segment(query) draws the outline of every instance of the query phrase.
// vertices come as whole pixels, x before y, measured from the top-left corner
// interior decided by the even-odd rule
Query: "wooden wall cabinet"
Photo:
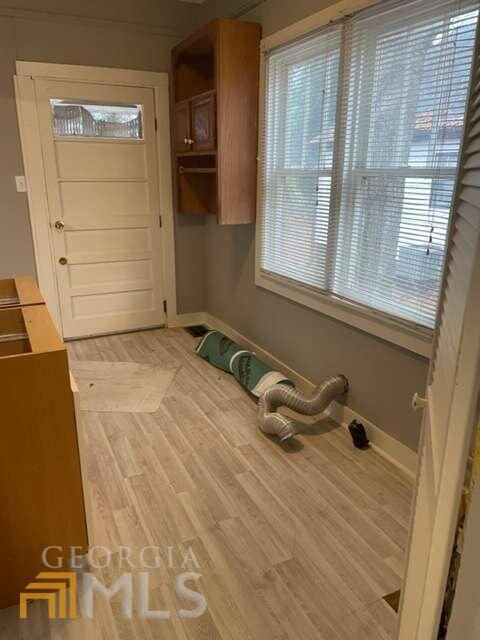
[[[220,225],[254,223],[256,210],[259,56],[261,29],[260,24],[220,18],[203,27],[173,49],[172,56],[172,121],[174,125],[174,165],[176,208],[178,213],[197,214],[215,214]]]
[[[190,100],[191,136],[190,142],[191,146],[191,152],[216,150],[216,123],[215,96],[215,92],[208,92]]]
[[[175,105],[174,123],[175,131],[175,150],[177,153],[206,151],[216,151],[216,127],[215,96],[215,92],[207,92],[189,100],[185,100],[180,102]]]
[[[59,545],[64,552],[65,559],[62,569],[68,570],[68,558],[71,546],[78,546],[77,555],[88,551],[88,540],[73,396],[70,380],[66,348],[56,331],[45,305],[38,305],[0,309],[0,399],[2,409],[0,423],[1,434],[0,461],[0,563],[3,578],[0,582],[0,609],[18,603],[20,593],[39,572],[47,569],[42,564],[42,550],[51,545]]]
[[[175,105],[174,116],[174,144],[175,152],[180,153],[185,152],[190,150],[191,125],[190,122],[190,105],[188,100],[184,100]]]

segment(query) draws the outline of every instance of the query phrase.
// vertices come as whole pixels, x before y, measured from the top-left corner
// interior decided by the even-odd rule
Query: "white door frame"
[[[445,455],[438,489],[439,503],[434,523],[425,578],[414,575],[405,574],[399,613],[398,640],[432,640],[436,635],[444,601],[446,584],[457,527],[461,497],[465,484],[468,458],[472,445],[472,440],[477,421],[480,381],[480,332],[479,328],[480,306],[480,246],[478,246],[465,316],[457,369],[456,383],[451,405],[450,422]],[[415,602],[405,603],[405,583],[407,579],[420,581],[422,597]],[[416,556],[412,547],[413,517],[410,526],[409,546],[406,565],[421,566],[424,558]],[[419,497],[417,493],[411,508],[418,504]],[[428,505],[421,501],[419,509],[427,509]],[[424,533],[420,530],[416,532],[420,539]],[[416,489],[418,489],[419,475],[417,475]]]
[[[162,243],[167,325],[174,324],[177,315],[174,226],[172,192],[170,134],[169,85],[168,74],[164,72],[153,72],[96,67],[17,61],[14,80],[19,127],[28,195],[29,211],[38,281],[42,293],[57,327],[61,333],[61,315],[50,233],[47,191],[34,84],[34,79],[51,79],[94,84],[102,84],[149,88],[154,91],[158,172],[162,223]]]

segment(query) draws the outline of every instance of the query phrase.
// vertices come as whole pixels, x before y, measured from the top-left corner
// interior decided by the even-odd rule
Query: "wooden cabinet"
[[[174,118],[174,129],[175,151],[178,152],[185,152],[190,150],[190,102],[186,100],[175,105]]]
[[[214,92],[207,92],[192,99],[179,102],[175,106],[174,118],[175,148],[177,153],[205,151],[214,151],[216,147],[216,139],[215,96]]]
[[[210,92],[199,96],[190,101],[191,127],[191,138],[190,142],[192,151],[200,151],[215,150],[216,146],[216,125],[215,102],[215,96],[214,92]]]
[[[70,380],[67,354],[65,346],[56,331],[45,305],[38,305],[0,309],[0,392],[1,412],[0,483],[1,527],[0,563],[3,578],[0,582],[0,609],[18,603],[19,594],[38,573],[46,568],[42,563],[42,552],[47,546],[56,545],[61,547],[65,562],[59,570],[68,570],[68,558],[71,546],[76,546],[78,555],[88,552],[88,543],[73,395]]]
[[[251,223],[255,221],[256,204],[259,56],[261,29],[259,24],[234,20],[220,19],[209,23],[172,50],[172,104],[174,128],[174,169],[176,209],[179,214],[214,214],[221,225]]]
[[[26,305],[39,304],[44,303],[43,297],[40,292],[34,277],[20,277],[0,279],[0,309],[2,308]]]

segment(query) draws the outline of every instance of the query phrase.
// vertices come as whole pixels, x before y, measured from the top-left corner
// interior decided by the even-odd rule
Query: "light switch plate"
[[[25,176],[15,176],[16,189],[18,193],[26,192],[27,190],[26,181]]]

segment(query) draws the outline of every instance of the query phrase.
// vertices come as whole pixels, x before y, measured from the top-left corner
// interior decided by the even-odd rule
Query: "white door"
[[[55,268],[63,334],[67,338],[129,330],[165,324],[162,264],[162,251],[155,132],[154,99],[153,89],[37,79],[35,87],[47,192],[50,228],[50,242]]]
[[[477,42],[476,61],[463,155],[450,238],[450,246],[439,323],[427,390],[417,480],[417,493],[414,505],[408,560],[403,588],[399,625],[399,640],[435,640],[437,636],[458,516],[461,495],[464,484],[467,460],[475,424],[480,374],[480,88],[479,54]]]

